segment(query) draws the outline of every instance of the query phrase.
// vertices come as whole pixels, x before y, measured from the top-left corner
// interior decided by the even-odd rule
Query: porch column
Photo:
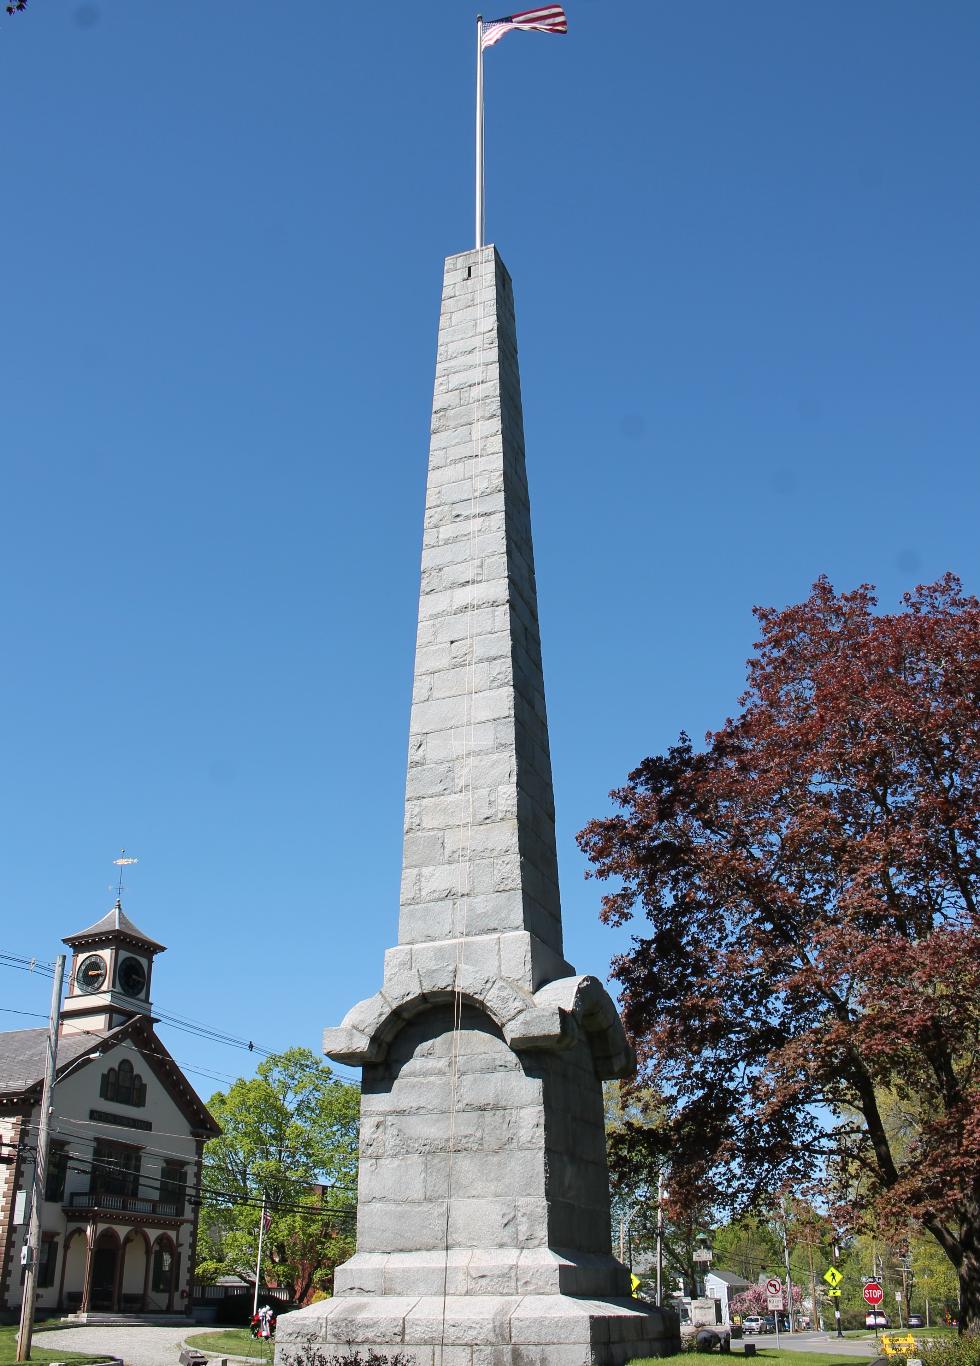
[[[91,1281],[97,1225],[97,1221],[93,1219],[88,1223],[86,1238],[86,1252],[83,1276],[82,1299],[79,1312],[85,1313],[89,1312],[90,1303]]]
[[[127,1235],[120,1243],[113,1287],[112,1312],[119,1313],[121,1306],[121,1290],[123,1282],[124,1269],[127,1250],[129,1240]]]
[[[150,1280],[153,1256],[153,1247],[147,1235],[145,1238],[145,1264],[142,1292],[141,1313],[147,1312]]]

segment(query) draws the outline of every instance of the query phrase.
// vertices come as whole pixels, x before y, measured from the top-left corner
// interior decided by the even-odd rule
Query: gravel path
[[[206,1327],[191,1325],[175,1326],[92,1325],[38,1334],[34,1340],[37,1346],[52,1351],[62,1350],[87,1353],[109,1353],[122,1359],[126,1366],[177,1366],[181,1343],[192,1332],[206,1331]]]

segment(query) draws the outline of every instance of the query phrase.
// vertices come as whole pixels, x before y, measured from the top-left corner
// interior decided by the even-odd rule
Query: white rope
[[[478,301],[477,309],[478,369],[471,461],[470,492],[469,560],[466,650],[466,679],[461,753],[456,755],[456,731],[453,735],[454,760],[459,759],[459,814],[456,910],[461,913],[460,924],[451,926],[457,930],[456,959],[453,986],[453,1027],[450,1072],[449,1120],[444,1248],[444,1266],[439,1366],[444,1357],[451,1206],[458,1094],[461,1022],[463,1003],[462,983],[470,886],[472,835],[474,820],[472,769],[475,699],[475,634],[474,630],[476,571],[478,543],[478,507],[480,462],[482,458],[482,412],[485,362],[484,253],[482,248],[476,264]],[[496,269],[492,256],[490,266]]]

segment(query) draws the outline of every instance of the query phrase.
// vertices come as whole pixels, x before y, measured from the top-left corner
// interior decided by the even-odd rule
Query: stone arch
[[[323,1050],[338,1061],[355,1063],[380,1062],[404,1024],[433,1007],[445,1004],[459,995],[465,1004],[483,1012],[505,1034],[514,1020],[535,1004],[529,993],[504,978],[483,974],[473,969],[450,962],[422,972],[405,970],[386,979],[383,990],[352,1008],[338,1029],[325,1031]]]

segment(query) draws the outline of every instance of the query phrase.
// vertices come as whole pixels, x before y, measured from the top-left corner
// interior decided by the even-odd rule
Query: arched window
[[[133,1091],[134,1071],[132,1063],[128,1059],[124,1059],[119,1063],[118,1072],[118,1080],[117,1099],[119,1103],[131,1105],[133,1101]]]
[[[127,1059],[122,1059],[117,1068],[109,1068],[102,1076],[99,1095],[104,1099],[121,1104],[141,1107],[146,1105],[146,1086],[141,1074],[135,1073],[132,1062]]]

